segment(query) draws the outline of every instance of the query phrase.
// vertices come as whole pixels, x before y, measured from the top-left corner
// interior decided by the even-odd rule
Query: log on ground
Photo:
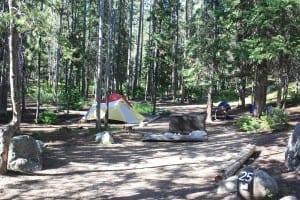
[[[215,176],[215,181],[218,182],[231,176],[237,172],[243,165],[255,152],[255,145],[252,145],[250,144],[246,146],[233,162],[230,163]]]

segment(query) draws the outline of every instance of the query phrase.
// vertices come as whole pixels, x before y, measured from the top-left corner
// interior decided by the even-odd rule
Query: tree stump
[[[189,133],[195,130],[207,131],[205,129],[205,127],[206,113],[201,113],[197,114],[185,114],[187,115],[179,114],[175,114],[170,116],[169,126],[169,130],[170,132],[179,133]]]

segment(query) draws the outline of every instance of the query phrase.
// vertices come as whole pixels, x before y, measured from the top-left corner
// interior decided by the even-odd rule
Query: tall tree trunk
[[[238,88],[239,94],[239,101],[241,104],[242,108],[245,108],[245,104],[246,92],[246,78],[244,77],[240,77],[239,80],[239,84]]]
[[[84,0],[84,4],[83,19],[83,36],[82,40],[83,58],[81,70],[81,96],[85,99],[89,98],[86,95],[85,97],[86,85],[86,80],[85,76],[86,72],[85,73],[86,67],[86,37],[87,27],[86,23],[87,15],[87,0]]]
[[[40,112],[40,98],[41,82],[41,51],[39,51],[38,54],[38,59],[37,74],[38,78],[37,76],[37,91],[36,108],[36,112],[35,123],[38,123],[39,114]],[[39,48],[41,48],[41,36],[39,39]]]
[[[0,68],[0,116],[3,115],[5,116],[7,113],[8,95],[8,63],[7,49],[5,48],[2,49],[3,53],[2,54],[3,64]],[[6,39],[3,41],[6,42]]]
[[[55,82],[54,86],[55,98],[56,104],[58,101],[58,88],[60,76],[60,67],[61,49],[60,42],[57,43],[56,56],[55,74]],[[64,5],[63,1],[61,1],[59,11],[59,27],[57,35],[60,36],[62,33],[62,25],[63,15]]]
[[[110,68],[111,68],[110,64],[111,60],[110,59],[111,55],[111,51],[112,45],[111,46],[112,40],[112,34],[113,30],[114,18],[112,11],[112,4],[111,0],[108,0],[109,6],[109,20],[107,20],[109,23],[108,31],[107,46],[107,51],[105,67],[105,86],[106,104],[107,104],[106,106],[105,121],[104,119],[105,124],[105,128],[109,127],[108,126],[109,112],[109,91],[110,73]]]
[[[185,31],[185,39],[184,37],[185,43],[187,43],[190,33],[189,26],[188,26],[190,18],[190,0],[186,0],[185,3],[185,24],[186,22]],[[185,90],[185,79],[183,75],[183,73],[186,67],[185,68],[187,56],[187,50],[188,49],[184,48],[184,62],[182,66],[181,73],[181,103],[184,103],[185,95],[186,91]]]
[[[151,95],[151,99],[153,107],[152,114],[155,115],[156,113],[156,101],[157,85],[158,67],[158,60],[159,54],[158,45],[156,40],[154,40],[154,45],[153,43],[154,48],[152,51],[152,55],[153,57],[151,65],[153,67],[152,72],[152,80]],[[152,14],[152,20],[151,18],[152,24],[152,34],[155,34],[157,30],[157,20]],[[156,6],[156,0],[154,0],[152,4],[152,9],[154,10]]]
[[[206,121],[207,123],[211,123],[212,121],[212,102],[213,104],[212,97],[212,86],[213,88],[212,84],[213,74],[211,71],[212,74],[210,76],[210,83],[208,88],[207,97],[207,116]]]
[[[214,75],[215,71],[218,67],[219,64],[217,58],[217,54],[216,50],[213,50],[212,55],[211,63],[208,69],[209,73],[209,85],[207,97],[207,115],[206,122],[210,123],[212,121],[212,117],[211,113],[213,100],[212,99],[213,80]],[[213,29],[211,33],[211,38],[213,41],[215,43],[219,36],[218,29],[218,24],[217,26],[218,21],[218,17],[217,16],[216,11],[219,6],[219,1],[217,0],[212,0],[214,1],[210,2],[210,6],[213,12],[214,12],[213,23]]]
[[[128,47],[128,51],[127,68],[127,87],[126,85],[127,91],[126,90],[127,97],[130,97],[130,90],[132,83],[132,74],[131,76],[132,68],[132,41],[133,23],[133,7],[134,1],[132,0],[130,2],[129,19],[129,30]]]
[[[101,130],[101,120],[100,111],[101,107],[102,91],[102,67],[102,45],[103,35],[102,31],[103,17],[103,2],[102,0],[98,0],[99,7],[98,8],[98,42],[97,61],[97,65],[96,84],[96,90],[95,97],[97,105],[96,106],[96,130],[97,128],[100,132]]]
[[[19,75],[18,70],[19,70],[18,66],[17,43],[18,37],[18,33],[12,17],[10,20],[9,33],[10,31],[9,40],[9,44],[10,78],[10,86],[12,105],[13,117],[11,122],[7,126],[0,130],[0,174],[6,174],[7,170],[8,153],[10,141],[13,135],[19,128],[21,118],[19,93],[18,80]],[[9,6],[9,10],[10,16],[15,16],[16,8],[14,0],[9,0],[8,2]]]
[[[256,73],[255,90],[255,97],[254,101],[256,108],[254,115],[256,117],[260,118],[264,109],[266,104],[267,86],[267,78],[268,72],[267,65],[267,61],[263,61],[262,63],[258,65]]]
[[[25,64],[25,44],[26,38],[24,34],[19,34],[19,37],[20,43],[18,46],[19,49],[18,50],[19,70],[20,72],[20,81],[19,85],[21,85],[21,101],[22,109],[21,107],[23,114],[26,110],[26,100],[25,102],[26,90],[25,73],[26,69]]]
[[[283,57],[285,65],[284,66],[284,71],[283,78],[284,80],[283,95],[282,110],[285,110],[288,96],[289,80],[290,69],[289,60],[290,60],[288,55],[284,55]]]
[[[173,60],[174,58],[174,63],[172,69],[172,90],[173,102],[174,100],[174,103],[177,98],[178,80],[178,58],[179,38],[179,10],[180,8],[179,3],[181,3],[177,0],[176,1],[176,7],[175,11],[176,23],[176,30],[175,41],[176,41],[174,45],[174,55]]]
[[[133,79],[132,92],[132,97],[135,98],[137,85],[139,77],[139,71],[140,59],[139,61],[140,55],[140,51],[141,33],[142,27],[143,13],[143,9],[144,1],[142,0],[140,2],[140,13],[139,17],[138,32],[137,41],[136,52],[135,59],[134,74]]]

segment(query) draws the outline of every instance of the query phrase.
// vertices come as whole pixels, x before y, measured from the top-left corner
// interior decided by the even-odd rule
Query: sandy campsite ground
[[[293,118],[290,124],[290,131],[271,133],[246,133],[238,131],[232,126],[233,120],[225,121],[219,120],[207,125],[208,141],[202,142],[142,142],[144,132],[167,132],[169,119],[165,117],[159,119],[143,127],[134,127],[132,134],[122,130],[113,134],[117,143],[110,145],[100,145],[95,142],[95,135],[86,134],[88,126],[93,128],[94,124],[69,124],[65,134],[51,134],[53,127],[48,126],[40,127],[23,124],[21,130],[28,134],[40,131],[45,131],[43,139],[48,146],[44,155],[44,169],[33,175],[23,175],[10,172],[7,176],[2,176],[0,180],[0,199],[129,199],[162,199],[225,199],[216,194],[217,185],[214,179],[218,172],[222,169],[240,153],[247,144],[255,144],[258,156],[252,164],[266,171],[276,179],[280,188],[280,196],[293,194],[300,198],[300,172],[285,172],[284,163],[284,152],[288,137],[293,127],[299,119],[299,108],[290,111],[291,115],[298,116]],[[168,110],[179,113],[199,112],[204,110],[204,106],[194,105],[168,106]]]

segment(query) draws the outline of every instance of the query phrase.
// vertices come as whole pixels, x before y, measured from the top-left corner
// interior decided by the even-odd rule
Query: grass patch
[[[133,104],[133,109],[137,112],[144,115],[151,113],[153,109],[153,106],[151,104],[145,103],[135,103],[137,104]]]

